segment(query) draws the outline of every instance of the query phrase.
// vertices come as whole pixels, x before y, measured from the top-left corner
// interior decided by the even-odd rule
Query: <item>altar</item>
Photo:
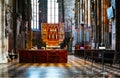
[[[61,46],[59,44],[63,42],[64,38],[64,33],[65,35],[64,30],[64,23],[52,24],[46,23],[42,23],[41,26],[41,34],[43,42],[46,44],[46,48],[58,48]]]
[[[19,62],[22,63],[67,63],[67,61],[68,51],[63,49],[60,49],[60,45],[63,41],[64,37],[64,23],[52,24],[46,23],[42,23],[41,26],[41,34],[43,43],[45,43],[46,47],[44,47],[44,50],[40,49],[27,49],[19,50]]]
[[[29,50],[23,49],[25,50],[19,50],[19,62],[22,63],[67,63],[67,57],[68,55],[67,52],[68,54],[67,50]]]

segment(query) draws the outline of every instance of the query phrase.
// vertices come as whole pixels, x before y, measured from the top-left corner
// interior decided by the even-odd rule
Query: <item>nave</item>
[[[120,70],[112,67],[106,66],[104,66],[104,71],[101,64],[96,63],[88,61],[86,61],[83,59],[77,57],[73,55],[69,55],[68,58],[68,63],[19,63],[16,61],[11,62],[6,64],[0,64],[0,78],[119,78],[120,76]]]

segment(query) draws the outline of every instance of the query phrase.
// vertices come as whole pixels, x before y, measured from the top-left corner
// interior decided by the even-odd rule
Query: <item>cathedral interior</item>
[[[120,39],[119,35],[120,31],[119,23],[120,17],[120,5],[119,7],[120,1],[118,0],[0,0],[0,78],[119,78],[120,76]]]

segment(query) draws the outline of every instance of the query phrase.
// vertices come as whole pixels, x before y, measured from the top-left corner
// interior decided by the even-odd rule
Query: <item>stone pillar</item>
[[[94,1],[94,5],[93,9],[94,7],[93,16],[93,23],[94,21],[93,31],[94,35],[93,33],[94,39],[94,41],[96,49],[98,48],[98,43],[97,39],[98,35],[97,30],[97,0],[93,0]]]
[[[107,0],[104,0],[104,17],[103,15],[104,19],[104,44],[107,45],[108,35],[107,31],[108,29],[108,23],[107,14],[106,9],[107,11],[108,5]]]
[[[109,21],[107,15],[107,8],[109,7],[109,3],[111,3],[107,0],[105,0],[105,6],[104,10],[105,12],[104,17],[105,17],[104,21],[106,22],[104,22],[105,26],[105,35],[104,36],[105,40],[106,48],[109,48]]]
[[[0,13],[1,11],[0,16],[0,63],[7,63],[8,49],[8,37],[6,36],[5,38],[5,35],[9,34],[4,30],[6,29],[5,22],[5,0],[0,0]],[[6,32],[6,33],[5,34],[5,32]]]
[[[13,40],[14,44],[13,42],[14,46],[14,50],[13,50],[16,55],[17,53],[17,29],[16,31],[17,27],[17,23],[16,12],[16,0],[13,0],[13,14],[12,12],[13,16],[13,34],[14,42]]]
[[[88,10],[87,8],[88,12],[88,26],[91,26],[91,4],[90,0],[88,0]]]
[[[97,22],[96,20],[97,24],[97,29],[96,34],[97,32],[97,39],[96,39],[98,44],[102,43],[101,42],[101,22],[100,24],[101,20],[101,4],[100,0],[97,0],[97,14],[96,12],[97,16]]]
[[[119,42],[119,29],[116,29],[119,27],[116,26],[118,22],[116,24],[116,22],[115,18],[112,22],[112,41],[111,48],[112,50],[116,50],[119,51],[119,43],[117,42]],[[117,45],[116,43],[117,43],[118,43]],[[118,34],[117,35],[117,33],[118,33]],[[118,37],[118,38],[117,39],[117,37]]]
[[[75,6],[74,8],[75,2],[75,0],[64,0],[64,10],[65,8],[64,12],[65,18],[64,16],[65,20],[67,20],[69,20],[67,19],[72,20],[72,24],[71,22],[67,23],[69,22],[65,21],[65,29],[67,30],[68,23],[70,26],[72,26],[72,37],[74,37],[73,44],[72,46],[75,46],[76,42],[76,36],[78,35],[75,35],[76,30],[75,32],[74,18],[73,20],[75,14],[74,10]],[[67,35],[66,37],[68,37]],[[67,32],[66,31],[66,33],[67,33]]]
[[[105,44],[106,46],[107,34],[108,36],[107,31],[108,25],[107,12],[106,13],[107,7],[107,0],[101,0],[101,12],[102,10],[101,17],[102,15],[101,20],[101,43]]]
[[[88,11],[87,15],[88,13],[88,20],[87,18],[88,22],[88,28],[89,40],[89,44],[91,45],[92,38],[91,40],[92,36],[91,38],[92,34],[91,36],[92,33],[91,28],[91,4],[90,0],[88,0],[87,6],[88,4],[87,8],[88,7],[87,9]]]
[[[85,20],[84,31],[83,30],[84,34],[84,45],[85,43],[87,40],[86,39],[86,35],[87,31],[86,30],[88,23],[88,9],[87,8],[88,4],[87,6],[88,0],[85,0],[84,4],[85,3],[84,11],[85,11],[84,15],[85,13],[85,18],[84,16]]]
[[[102,15],[101,20],[101,43],[105,42],[104,41],[104,16],[103,18],[104,14],[104,0],[101,0],[101,17]]]
[[[8,51],[11,52],[12,52],[13,48],[13,20],[12,16],[13,12],[12,13],[13,7],[13,2],[12,1],[14,0],[7,0],[6,3],[6,13],[7,11],[6,16],[7,19],[6,22],[8,30],[8,34],[9,32],[8,37]]]
[[[89,25],[88,24],[88,0],[85,0],[85,24]]]
[[[77,36],[78,40],[77,41],[78,43],[81,42],[81,36],[80,32],[81,28],[80,26],[80,22],[82,18],[81,14],[82,15],[81,7],[82,8],[81,6],[81,2],[83,1],[79,0],[77,2],[77,29],[78,27]],[[80,30],[79,31],[79,29],[80,29]]]
[[[119,53],[120,51],[120,21],[119,23],[120,19],[120,1],[118,0],[116,0],[116,16],[115,14],[116,18],[116,21],[113,21],[112,25],[113,24],[114,27],[115,25],[115,30],[116,32],[111,35],[113,36],[112,40],[115,39],[117,39],[115,41],[117,42],[114,42],[115,46],[116,44],[116,49]],[[113,27],[112,26],[112,28],[113,28]],[[113,44],[113,43],[112,43],[112,44]]]
[[[106,0],[101,0],[101,9],[102,13],[101,16],[102,14],[101,25],[101,36],[102,40],[101,38],[101,43],[105,44],[105,33],[106,35],[105,30],[107,21],[107,17],[106,14],[107,16],[106,12],[107,6],[106,8],[107,3],[106,5]]]

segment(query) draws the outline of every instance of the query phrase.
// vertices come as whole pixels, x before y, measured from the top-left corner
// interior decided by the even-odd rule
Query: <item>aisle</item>
[[[120,76],[120,70],[118,69],[114,69],[109,67],[105,67],[105,71],[107,72],[107,75],[105,76],[101,74],[102,65],[96,64],[95,63],[93,64],[90,62],[86,61],[86,62],[82,59],[79,58],[72,55],[69,55],[68,58],[68,63],[15,63],[17,62],[5,64],[0,64],[0,78],[10,78],[14,77],[21,78],[88,78],[93,77],[98,78],[96,77],[100,78],[104,78],[107,77],[107,78],[112,76],[112,78],[116,78],[116,77]]]

